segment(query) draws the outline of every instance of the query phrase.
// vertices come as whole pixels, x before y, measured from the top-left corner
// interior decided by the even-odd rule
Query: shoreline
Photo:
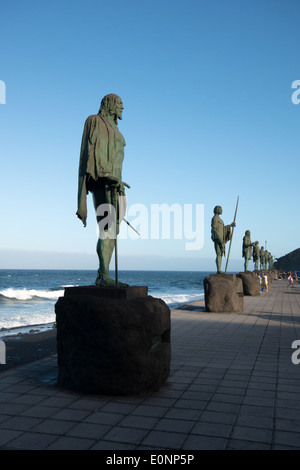
[[[18,334],[5,337],[1,340],[5,343],[6,353],[6,364],[0,364],[0,374],[8,370],[13,369],[19,366],[31,363],[50,355],[56,354],[56,328],[52,328],[46,331],[31,333],[25,333],[19,336]]]

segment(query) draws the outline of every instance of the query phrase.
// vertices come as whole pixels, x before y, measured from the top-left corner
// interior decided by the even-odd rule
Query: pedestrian
[[[268,279],[266,274],[264,272],[262,278],[262,283],[264,287],[266,290],[267,293],[268,291]]]

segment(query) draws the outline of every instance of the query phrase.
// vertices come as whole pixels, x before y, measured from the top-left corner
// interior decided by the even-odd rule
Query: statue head
[[[214,210],[214,214],[222,214],[222,207],[220,206],[215,206]]]
[[[246,230],[245,233],[246,236],[250,236],[250,230]]]
[[[122,120],[122,112],[124,108],[121,98],[118,95],[114,94],[108,94],[102,99],[100,107],[98,114],[100,114],[105,117],[112,117],[116,125],[118,120],[118,119]]]

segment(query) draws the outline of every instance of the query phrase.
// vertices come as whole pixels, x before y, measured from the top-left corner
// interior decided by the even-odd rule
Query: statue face
[[[122,120],[122,112],[124,108],[123,103],[120,97],[119,96],[116,100],[115,107],[115,111],[116,117],[120,120]]]
[[[222,207],[220,206],[216,206],[214,209],[214,213],[217,214],[222,214]]]

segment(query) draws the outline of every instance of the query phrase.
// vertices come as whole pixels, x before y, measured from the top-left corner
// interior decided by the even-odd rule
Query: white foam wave
[[[0,295],[9,299],[24,300],[30,300],[34,298],[49,299],[58,299],[58,297],[65,295],[63,290],[50,291],[46,290],[26,289],[27,288],[21,289],[8,288],[0,291]]]
[[[185,293],[187,294],[166,294],[159,297],[170,307],[174,308],[177,306],[187,303],[203,299],[204,295],[204,294],[200,293],[192,294]]]

